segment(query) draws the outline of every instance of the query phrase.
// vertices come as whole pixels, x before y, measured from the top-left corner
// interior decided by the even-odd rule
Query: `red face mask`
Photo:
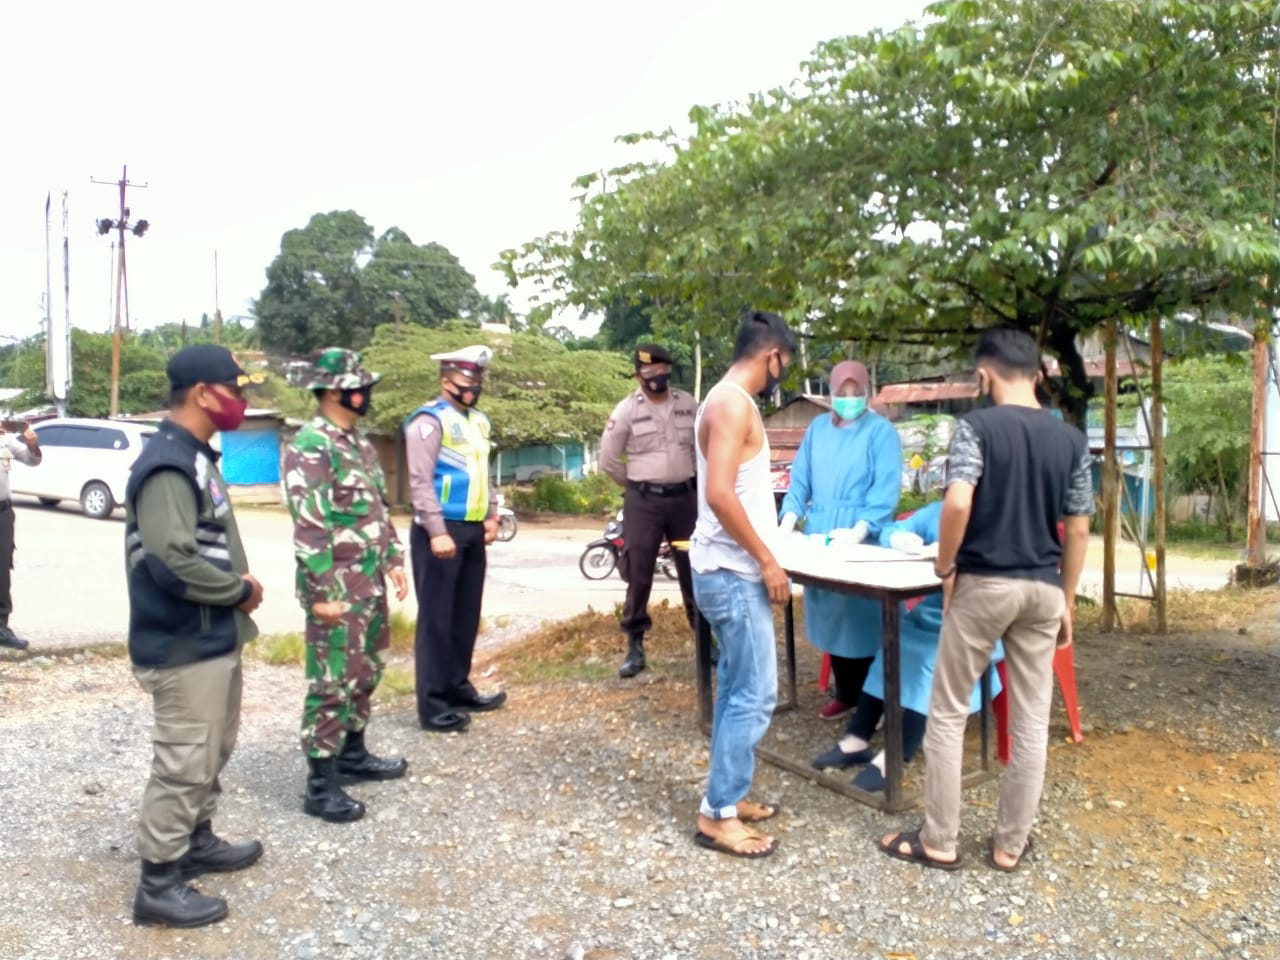
[[[218,408],[206,408],[206,412],[216,428],[220,431],[234,431],[242,425],[247,407],[247,401],[244,397],[227,394],[216,388],[210,388],[209,392],[217,398]]]

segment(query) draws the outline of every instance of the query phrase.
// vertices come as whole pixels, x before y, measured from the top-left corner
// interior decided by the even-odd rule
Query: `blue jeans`
[[[700,612],[710,624],[719,644],[718,683],[712,723],[710,767],[706,794],[701,804],[701,814],[716,819],[728,819],[737,816],[736,804],[745,798],[752,784],[755,764],[755,747],[768,728],[777,698],[777,665],[773,613],[764,584],[721,569],[703,573],[693,572],[694,595]]]

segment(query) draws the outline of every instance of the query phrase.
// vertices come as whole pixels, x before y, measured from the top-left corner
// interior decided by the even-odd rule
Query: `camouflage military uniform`
[[[285,475],[297,563],[297,595],[307,615],[305,631],[307,690],[303,711],[302,745],[309,758],[334,757],[341,751],[347,732],[362,732],[370,716],[370,699],[380,680],[389,643],[389,627],[385,575],[390,568],[403,568],[403,552],[389,515],[385,480],[373,445],[355,429],[346,430],[319,415],[300,430],[286,453]],[[354,389],[375,381],[361,381],[355,353],[334,349],[322,352],[315,365],[324,387]],[[312,614],[313,603],[342,602],[349,605],[340,623],[329,627]]]

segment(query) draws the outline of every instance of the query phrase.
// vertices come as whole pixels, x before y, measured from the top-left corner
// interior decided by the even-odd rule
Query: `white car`
[[[33,424],[32,429],[37,433],[43,458],[38,466],[28,466],[13,459],[10,478],[12,492],[36,497],[46,506],[53,506],[64,500],[78,500],[85,515],[103,520],[124,502],[125,489],[133,463],[156,428],[150,424],[113,420],[58,418]]]

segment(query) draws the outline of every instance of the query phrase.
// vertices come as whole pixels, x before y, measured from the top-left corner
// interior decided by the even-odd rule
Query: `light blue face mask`
[[[843,420],[855,420],[865,412],[867,401],[865,396],[837,396],[832,399],[834,413]]]

